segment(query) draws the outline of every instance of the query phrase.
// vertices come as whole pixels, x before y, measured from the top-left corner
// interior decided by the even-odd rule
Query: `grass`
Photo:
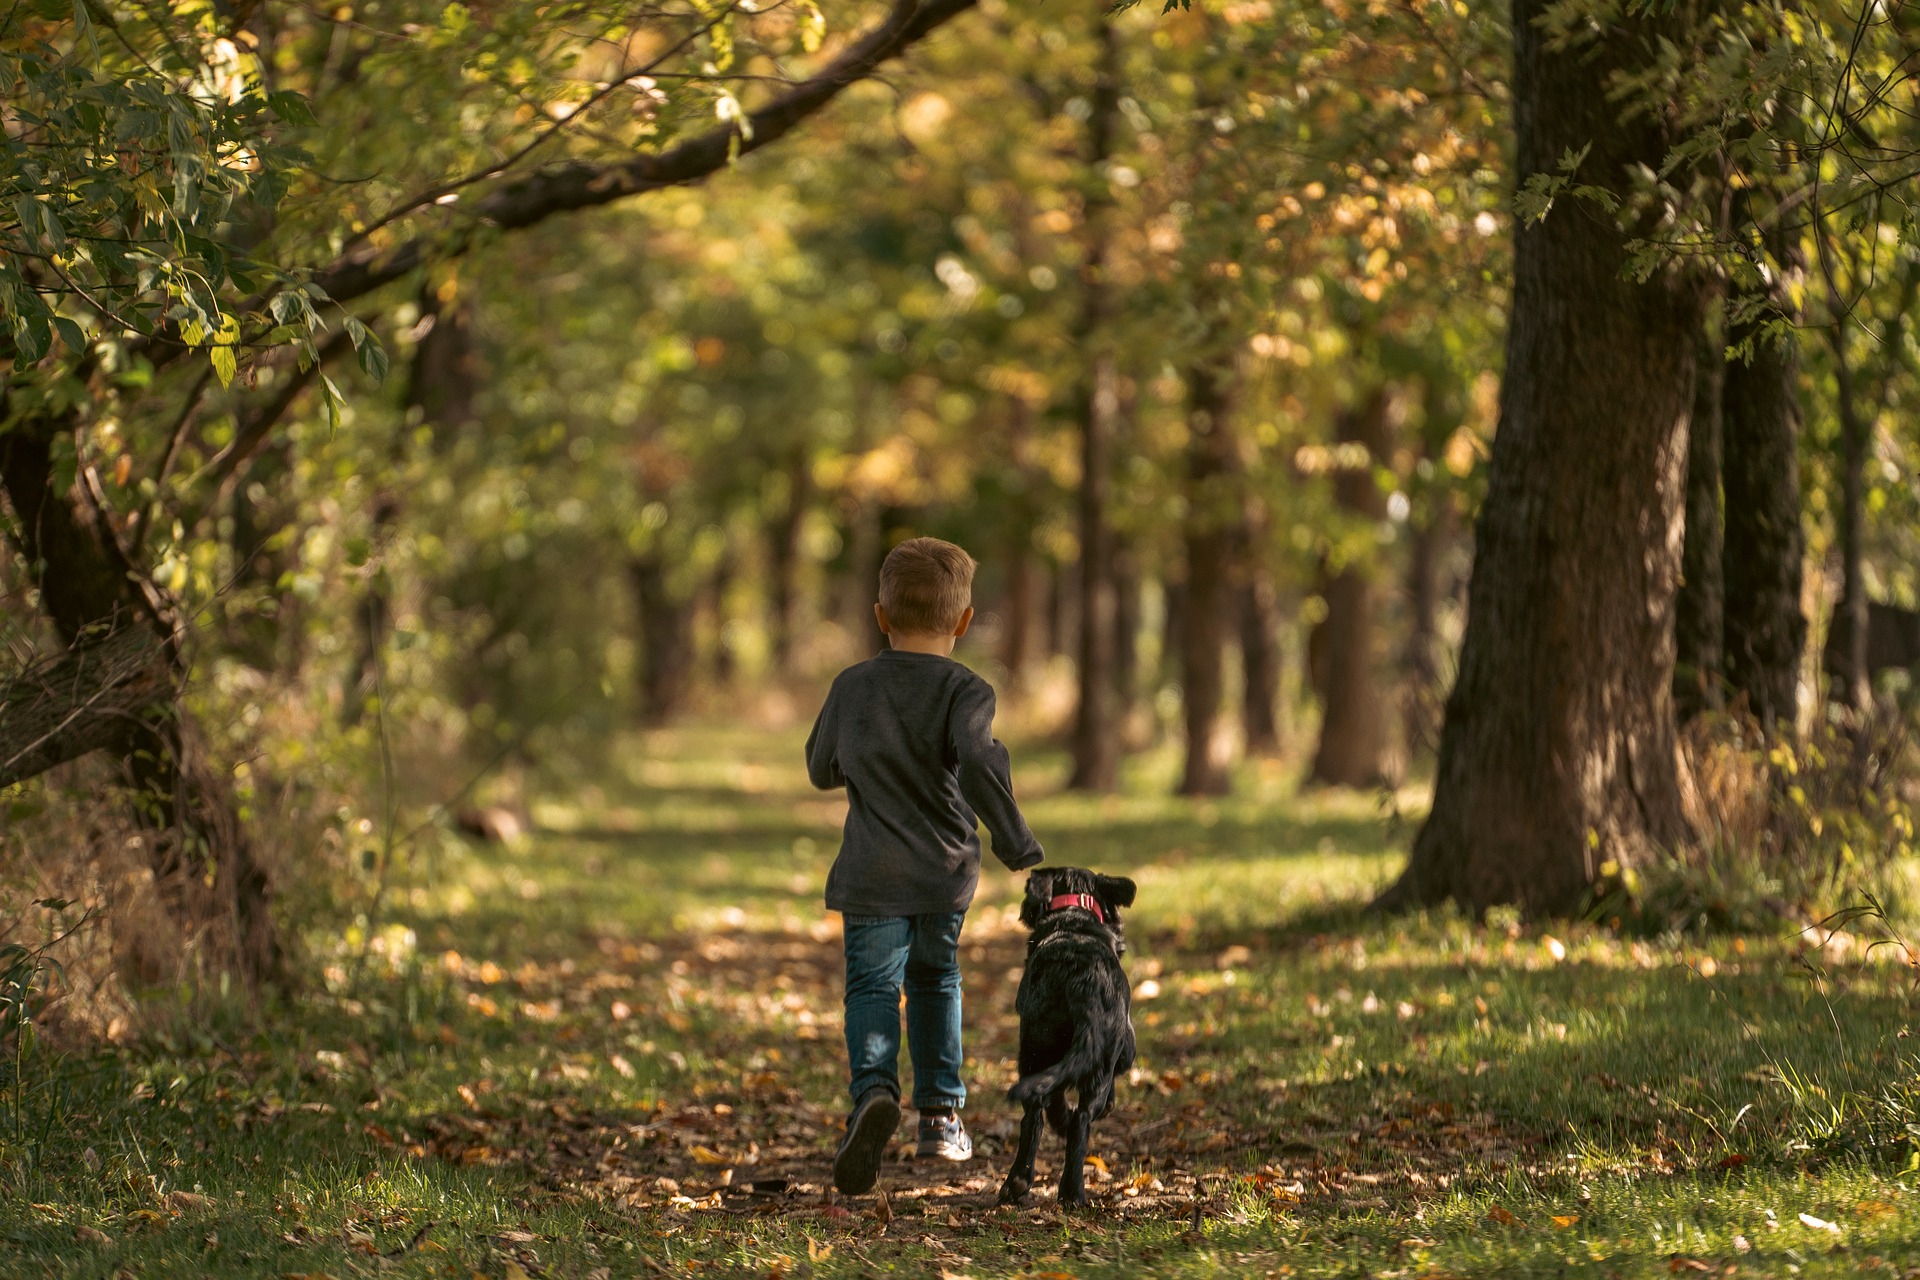
[[[1023,1211],[990,1207],[1009,1146],[1017,881],[990,863],[966,932],[973,1166],[888,1165],[880,1196],[837,1201],[821,1186],[843,1099],[836,922],[818,906],[840,805],[805,789],[796,736],[711,728],[658,733],[623,744],[598,784],[536,805],[537,835],[518,849],[448,850],[392,911],[334,945],[322,982],[286,1007],[254,1018],[215,1013],[111,1054],[31,1059],[0,1102],[0,1272],[10,1276],[858,1276],[1361,1276],[1920,1275],[1920,1198],[1912,1190],[1908,972],[1857,954],[1808,961],[1787,939],[1647,940],[1436,917],[1380,921],[1361,909],[1395,867],[1409,827],[1371,797],[1293,794],[1277,770],[1249,771],[1236,801],[1166,800],[1168,759],[1139,759],[1125,796],[1097,800],[1058,794],[1059,759],[1022,751],[1030,816],[1054,859],[1134,874],[1142,887],[1128,926],[1143,1062],[1094,1138],[1093,1211],[1063,1216],[1042,1193]]]

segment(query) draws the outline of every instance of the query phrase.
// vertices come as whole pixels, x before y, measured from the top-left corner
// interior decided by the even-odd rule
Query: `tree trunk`
[[[1676,659],[1674,693],[1677,715],[1682,722],[1723,705],[1724,667],[1722,650],[1724,625],[1723,528],[1721,503],[1722,463],[1721,394],[1726,366],[1721,339],[1709,326],[1703,324],[1698,343],[1687,460],[1682,577],[1675,604]]]
[[[1746,708],[1770,732],[1791,732],[1796,718],[1799,669],[1807,625],[1801,607],[1803,542],[1798,453],[1800,418],[1797,359],[1794,349],[1756,338],[1750,361],[1732,360],[1725,370],[1722,395],[1723,480],[1725,520],[1724,563],[1724,664],[1729,699],[1744,698]]]
[[[884,557],[879,511],[869,503],[860,502],[848,523],[847,542],[847,566],[842,607],[843,624],[860,657],[870,656],[886,644],[878,631],[872,608],[877,600],[877,566]]]
[[[712,624],[712,645],[711,668],[715,688],[729,689],[737,676],[737,661],[728,632],[729,622],[729,602],[736,571],[736,560],[732,548],[728,545],[719,555],[707,584],[707,605]]]
[[[1384,779],[1388,736],[1387,703],[1381,688],[1375,613],[1374,565],[1366,562],[1322,566],[1321,591],[1327,612],[1310,639],[1316,688],[1322,711],[1319,739],[1308,780],[1322,785],[1362,787],[1375,785]],[[1391,398],[1384,388],[1374,391],[1359,408],[1340,413],[1336,436],[1340,443],[1366,446],[1366,462],[1340,468],[1334,479],[1335,502],[1356,516],[1375,522],[1385,517],[1384,498],[1374,477],[1374,467],[1389,455]]]
[[[1096,24],[1099,47],[1088,127],[1087,170],[1093,177],[1085,208],[1086,243],[1082,267],[1081,306],[1074,333],[1075,347],[1088,353],[1077,403],[1081,450],[1078,684],[1078,699],[1071,739],[1072,767],[1069,789],[1104,792],[1117,786],[1120,755],[1113,692],[1113,628],[1115,607],[1110,538],[1106,510],[1111,447],[1120,406],[1116,361],[1104,331],[1113,303],[1106,275],[1111,200],[1103,169],[1112,152],[1115,120],[1119,110],[1119,44],[1112,16],[1103,11]]]
[[[1081,547],[1078,569],[1078,698],[1071,743],[1074,765],[1068,784],[1070,789],[1103,792],[1112,790],[1118,783],[1119,749],[1112,669],[1115,605],[1110,539],[1105,519],[1109,437],[1115,395],[1112,356],[1096,356],[1082,418],[1082,478],[1079,505]]]
[[[803,447],[789,461],[786,471],[786,503],[780,514],[768,526],[770,570],[771,650],[776,674],[785,675],[791,670],[800,591],[798,580],[802,557],[801,539],[812,488],[810,462]]]
[[[1111,575],[1114,589],[1113,657],[1114,714],[1124,736],[1135,711],[1138,698],[1138,638],[1142,607],[1137,556],[1129,539],[1115,539]]]
[[[1239,613],[1243,679],[1243,728],[1247,754],[1257,756],[1276,756],[1281,750],[1281,738],[1278,714],[1281,674],[1281,656],[1279,647],[1277,594],[1271,574],[1260,563],[1250,563],[1240,590]]]
[[[229,931],[228,958],[248,981],[275,977],[284,955],[270,912],[271,890],[227,784],[190,756],[177,699],[186,671],[167,604],[127,556],[84,469],[63,490],[56,485],[55,443],[70,426],[28,417],[0,436],[0,483],[14,516],[11,532],[27,565],[36,567],[42,609],[69,648],[76,673],[83,673],[95,658],[75,651],[99,644],[152,653],[151,665],[123,680],[103,681],[78,695],[54,739],[42,728],[5,750],[16,768],[34,758],[47,767],[92,748],[117,754],[133,794],[135,814],[148,833],[143,845],[158,886],[186,928],[198,932],[211,922]],[[104,695],[109,688],[152,693],[145,706]],[[7,723],[34,723],[33,703],[7,709]],[[139,633],[137,643],[119,640],[122,631]]]
[[[1004,624],[1000,658],[1007,671],[1011,690],[1017,694],[1025,690],[1036,650],[1035,635],[1039,611],[1037,604],[1038,585],[1032,548],[1035,497],[1032,491],[1037,479],[1031,461],[1031,408],[1023,398],[1010,396],[1008,449],[1013,489],[1002,554],[1005,558]]]
[[[631,559],[628,568],[638,614],[640,636],[638,678],[643,721],[652,724],[666,723],[684,708],[692,662],[691,609],[670,587],[665,561],[656,551]]]
[[[1245,539],[1244,499],[1234,482],[1237,459],[1231,424],[1235,374],[1230,365],[1201,360],[1188,373],[1187,511],[1184,530],[1186,589],[1180,632],[1182,695],[1186,736],[1185,765],[1177,793],[1184,795],[1225,795],[1231,788],[1231,775],[1219,749],[1221,707],[1224,690],[1224,661],[1237,585],[1233,562]]]
[[[1033,558],[1028,548],[1030,533],[1022,524],[1009,529],[1003,552],[1006,558],[1004,625],[1001,641],[1001,660],[1007,671],[1010,684],[1015,692],[1024,690],[1028,681],[1034,648],[1033,641],[1037,613],[1035,596],[1037,584]]]
[[[1674,597],[1679,575],[1688,425],[1701,306],[1696,288],[1673,272],[1636,284],[1624,273],[1627,234],[1591,204],[1561,203],[1539,225],[1518,227],[1500,418],[1480,520],[1459,675],[1446,707],[1432,808],[1402,876],[1380,901],[1387,908],[1455,900],[1475,911],[1511,901],[1536,914],[1577,910],[1611,865],[1636,866],[1684,839],[1672,698]],[[1673,18],[1611,15],[1603,34],[1557,49],[1539,24],[1551,0],[1516,0],[1512,19],[1518,175],[1551,172],[1565,153],[1589,147],[1580,180],[1623,189],[1635,168],[1658,170],[1669,148],[1656,111],[1622,121],[1609,78],[1648,66],[1666,42],[1690,47]]]
[[[1833,635],[1826,648],[1832,699],[1857,713],[1871,705],[1871,675],[1868,664],[1869,608],[1862,563],[1865,534],[1865,464],[1871,440],[1871,424],[1861,410],[1852,369],[1847,358],[1843,324],[1828,329],[1828,340],[1832,352],[1841,440],[1838,540],[1841,563],[1841,591],[1830,625]]]
[[[1047,650],[1049,657],[1077,655],[1078,641],[1079,564],[1077,560],[1071,562],[1049,561],[1049,580]]]

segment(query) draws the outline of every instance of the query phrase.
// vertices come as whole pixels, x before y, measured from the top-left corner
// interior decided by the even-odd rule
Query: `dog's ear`
[[[1135,900],[1137,886],[1132,879],[1124,877],[1115,877],[1095,874],[1094,878],[1096,895],[1104,902],[1116,907],[1131,907]]]
[[[1025,894],[1020,911],[1021,922],[1030,930],[1035,929],[1047,914],[1052,895],[1053,873],[1045,870],[1035,870],[1029,873],[1025,889]]]

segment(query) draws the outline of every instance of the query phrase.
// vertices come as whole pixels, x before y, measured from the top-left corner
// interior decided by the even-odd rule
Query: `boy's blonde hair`
[[[901,542],[886,557],[879,574],[879,600],[891,626],[899,631],[918,634],[951,634],[971,603],[975,561],[959,546],[936,538],[918,537]]]

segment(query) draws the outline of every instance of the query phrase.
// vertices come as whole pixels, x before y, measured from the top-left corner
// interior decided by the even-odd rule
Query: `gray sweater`
[[[827,879],[826,907],[854,915],[897,916],[965,911],[977,886],[981,850],[975,814],[991,834],[994,855],[1013,871],[1041,863],[1043,852],[1020,813],[1012,794],[1008,752],[991,734],[996,697],[986,681],[952,658],[890,649],[845,671],[835,681],[805,747],[810,779],[819,789],[847,788],[849,805],[841,849]]]

